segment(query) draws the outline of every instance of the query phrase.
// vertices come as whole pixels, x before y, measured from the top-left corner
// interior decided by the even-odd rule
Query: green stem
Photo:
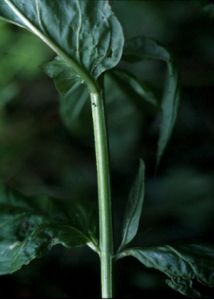
[[[105,298],[112,298],[112,267],[113,245],[112,220],[111,211],[110,173],[109,168],[108,138],[106,128],[106,124],[103,99],[99,90],[97,83],[80,64],[73,59],[56,43],[47,36],[32,23],[19,9],[11,0],[5,0],[5,3],[10,7],[12,11],[22,22],[26,28],[36,35],[58,55],[62,57],[67,64],[82,78],[88,87],[91,97],[92,112],[94,128],[95,146],[96,153],[97,173],[98,190],[99,212],[100,249],[101,273],[102,297]]]
[[[97,175],[98,191],[99,213],[99,226],[100,244],[99,242],[100,250],[101,276],[102,298],[112,298],[112,268],[113,246],[112,218],[111,211],[111,200],[110,179],[109,160],[108,143],[108,139],[106,127],[106,123],[103,99],[101,93],[91,93],[91,102],[93,121],[94,130],[95,146],[96,153]]]

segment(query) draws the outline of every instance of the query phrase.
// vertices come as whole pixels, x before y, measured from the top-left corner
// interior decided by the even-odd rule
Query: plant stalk
[[[96,154],[97,176],[98,192],[99,214],[99,235],[101,274],[101,280],[102,298],[112,298],[112,268],[113,246],[112,216],[111,203],[110,175],[109,159],[108,138],[106,126],[106,117],[104,107],[104,102],[101,93],[91,93],[91,102],[93,122],[94,130],[95,148]]]
[[[101,268],[101,275],[102,297],[105,298],[112,298],[112,268],[113,246],[112,215],[111,217],[111,202],[110,179],[109,161],[108,142],[104,105],[102,95],[98,88],[96,81],[92,78],[85,69],[81,66],[65,52],[61,48],[60,46],[55,43],[32,23],[19,9],[11,0],[5,0],[5,3],[10,7],[12,11],[22,22],[28,29],[36,35],[56,53],[64,59],[67,63],[84,81],[87,85],[91,94],[91,101],[94,131],[95,145],[96,155],[97,173],[98,191],[99,213],[100,254]]]

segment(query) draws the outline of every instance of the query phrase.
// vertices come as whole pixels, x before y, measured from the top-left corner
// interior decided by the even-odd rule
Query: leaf
[[[160,131],[158,143],[157,158],[157,167],[159,164],[162,156],[168,143],[172,133],[175,124],[177,113],[179,101],[178,75],[174,65],[174,63],[170,54],[166,49],[155,41],[149,38],[143,37],[137,37],[131,39],[126,43],[124,51],[124,59],[130,62],[135,62],[144,59],[149,59],[162,61],[166,63],[167,69],[167,76],[164,88],[164,91],[161,103],[161,116]]]
[[[72,205],[65,205],[64,201],[50,200],[44,197],[37,198],[27,197],[17,193],[13,193],[7,189],[1,186],[0,191],[0,275],[12,273],[18,270],[23,266],[30,263],[32,260],[41,256],[55,245],[60,244],[66,247],[81,246],[87,244],[97,249],[94,234],[95,229],[94,220],[92,223],[92,208],[76,203]]]
[[[124,90],[127,88],[131,90],[139,97],[143,100],[151,104],[155,107],[159,106],[158,105],[157,99],[155,97],[152,91],[144,84],[138,81],[138,80],[135,76],[130,73],[124,71],[118,70],[114,70],[113,73],[123,86]]]
[[[83,81],[74,73],[71,70],[61,58],[57,57],[45,67],[45,71],[48,76],[54,79],[55,85],[61,95],[60,100],[60,111],[62,119],[67,127],[68,128],[76,127],[75,126],[81,116],[81,113],[89,99],[89,94]],[[140,99],[142,104],[142,99],[157,108],[157,101],[151,90],[146,86],[142,84],[132,75],[123,71],[116,70],[105,74],[105,88],[107,96],[107,106],[109,102],[114,103],[114,112],[118,101],[118,113],[128,106],[131,106],[132,101],[135,107],[134,101]],[[108,93],[109,89],[113,92]],[[112,123],[110,119],[110,128]],[[119,100],[123,98],[123,101]],[[76,99],[80,99],[77,102]]]
[[[122,72],[109,71],[104,74],[104,86],[106,105],[106,111],[108,122],[110,145],[110,149],[113,166],[121,170],[121,165],[131,157],[137,143],[140,139],[143,115],[143,114],[139,109],[139,105],[145,111],[144,101],[142,101],[142,97],[137,94],[129,82],[121,79],[118,74],[122,76]],[[57,76],[55,78],[55,85],[61,94],[60,101],[60,111],[63,122],[72,134],[72,135],[83,138],[85,142],[91,142],[89,140],[91,129],[90,104],[87,100],[89,96],[86,88],[84,84],[80,84],[78,89],[78,81],[75,80],[69,72],[69,68],[58,59],[57,59],[46,66],[46,71],[51,78],[54,71]],[[69,84],[72,79],[76,83]],[[141,106],[134,102],[141,102]],[[125,84],[127,90],[123,88]],[[72,85],[71,89],[68,88]],[[75,91],[73,87],[76,87]],[[125,147],[126,151],[123,151]]]
[[[56,88],[61,95],[60,100],[60,113],[63,120],[67,128],[71,128],[71,127],[76,125],[76,121],[77,123],[82,110],[86,103],[89,98],[89,94],[85,84],[77,74],[73,72],[69,66],[59,57],[57,57],[52,61],[46,65],[45,70],[46,74],[50,77],[54,79],[54,81]]]
[[[121,86],[114,72],[107,72],[104,77],[105,96],[106,104],[106,111],[108,123],[109,139],[111,157],[113,165],[119,170],[121,170],[122,166],[125,165],[127,166],[128,161],[132,156],[137,143],[140,139],[141,132],[142,118],[142,114],[139,110],[137,106],[134,102],[131,95],[125,90],[123,85]]]
[[[123,228],[122,241],[120,246],[119,249],[124,248],[127,244],[131,242],[135,236],[137,232],[142,211],[143,202],[144,198],[144,184],[145,170],[145,166],[143,160],[140,160],[139,170],[131,190],[130,193],[127,205],[126,210],[123,226]]]
[[[160,129],[160,134],[158,142],[157,165],[158,165],[166,147],[169,140],[171,136],[176,120],[178,108],[180,95],[179,92],[177,74],[174,65],[169,62],[168,61],[167,68],[168,72],[167,79],[165,84],[165,88],[161,106],[162,113]]]
[[[191,245],[175,246],[166,245],[148,248],[134,248],[125,250],[118,254],[118,258],[129,256],[132,256],[139,260],[145,267],[156,269],[164,273],[169,278],[166,282],[169,286],[184,295],[192,297],[201,297],[200,291],[193,287],[193,283],[197,282],[210,287],[214,287],[214,250],[213,246],[205,245],[189,244]]]
[[[96,79],[105,71],[115,66],[119,62],[122,52],[124,39],[121,26],[117,19],[114,15],[108,1],[96,0],[86,0],[82,1],[78,0],[59,0],[61,1],[45,0],[41,1],[37,0],[4,0],[0,2],[0,17],[5,20],[25,28],[35,34],[70,65],[72,65],[74,71],[85,78],[89,76]]]
[[[124,48],[123,59],[129,62],[137,62],[142,60],[143,59],[159,60],[168,63],[171,59],[171,57],[168,51],[156,41],[150,38],[142,36],[138,36],[140,37],[135,37],[130,39],[126,41]]]

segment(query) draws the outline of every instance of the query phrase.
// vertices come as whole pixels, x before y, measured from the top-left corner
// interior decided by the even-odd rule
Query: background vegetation
[[[143,157],[147,167],[146,194],[142,224],[144,235],[141,245],[154,245],[161,243],[188,241],[205,242],[213,242],[214,188],[214,128],[213,81],[214,53],[213,8],[208,1],[191,0],[187,1],[173,1],[113,0],[112,5],[124,28],[126,39],[141,34],[155,39],[168,47],[173,54],[179,70],[181,90],[181,101],[178,118],[173,136],[165,154],[157,175],[155,175],[155,156],[159,119],[154,109],[140,99],[124,92],[125,86],[120,86],[116,81],[109,78],[107,82],[108,88],[107,101],[110,137],[113,195],[116,233],[121,225],[121,217],[125,206],[124,202],[137,167],[139,157]],[[76,199],[86,199],[96,202],[96,175],[91,118],[88,113],[90,106],[85,105],[81,114],[77,113],[81,106],[76,107],[76,118],[68,121],[69,110],[59,110],[59,99],[52,82],[44,75],[43,65],[51,59],[53,54],[33,36],[1,21],[0,26],[0,180],[17,190],[29,195],[47,193],[53,196],[69,196],[72,202]],[[15,298],[76,298],[99,297],[99,268],[96,256],[86,248],[67,250],[57,247],[46,256],[13,275],[0,277],[0,285],[5,288],[0,290],[0,297]],[[119,261],[116,277],[116,296],[128,298],[157,297],[182,297],[165,286],[163,277],[158,272],[145,269],[132,258]],[[152,88],[157,99],[161,98],[165,71],[163,63],[145,61],[132,66],[123,64],[121,67],[139,76],[142,82]]]

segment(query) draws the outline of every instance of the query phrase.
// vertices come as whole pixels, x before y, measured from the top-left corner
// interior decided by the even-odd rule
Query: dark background
[[[115,236],[117,245],[120,238],[121,222],[130,187],[137,169],[138,158],[142,157],[147,165],[146,196],[138,243],[145,246],[168,243],[199,242],[213,242],[214,190],[214,109],[213,101],[214,61],[214,14],[208,1],[191,0],[187,1],[173,1],[113,0],[112,6],[123,26],[126,39],[141,34],[157,40],[166,46],[173,54],[179,71],[181,91],[181,102],[176,126],[171,140],[156,176],[154,171],[159,119],[158,115],[143,103],[138,107],[133,99],[119,99],[119,104],[108,108],[110,136]],[[52,53],[34,37],[28,33],[1,22],[0,27],[0,180],[28,195],[44,193],[55,196],[68,195],[72,200],[84,198],[96,201],[96,175],[91,118],[83,114],[81,121],[69,128],[64,125],[59,112],[59,98],[52,81],[44,75],[43,65],[53,57]],[[14,274],[0,277],[0,298],[93,298],[100,297],[99,266],[97,257],[87,248],[66,250],[57,246],[50,253]],[[127,298],[179,298],[183,296],[168,288],[164,282],[166,278],[156,271],[146,269],[131,257],[118,262],[115,277],[116,297]],[[165,68],[161,63],[144,61],[131,67],[121,63],[120,67],[133,72],[144,84],[153,89],[156,98],[161,99],[163,84],[165,77]],[[115,92],[110,88],[107,92],[107,102],[108,94]]]

